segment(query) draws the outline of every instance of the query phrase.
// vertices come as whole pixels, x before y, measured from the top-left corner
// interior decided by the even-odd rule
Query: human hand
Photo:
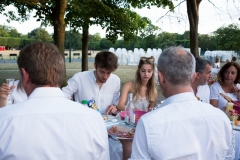
[[[7,99],[8,96],[10,91],[14,88],[16,87],[14,85],[10,87],[9,88],[8,84],[4,83],[0,86],[0,98],[5,99]]]
[[[233,87],[233,92],[237,97],[239,101],[240,99],[240,90],[235,84]]]
[[[107,114],[112,114],[116,112],[117,112],[117,107],[116,106],[112,104],[111,106],[110,104],[106,110],[106,114],[109,115]]]

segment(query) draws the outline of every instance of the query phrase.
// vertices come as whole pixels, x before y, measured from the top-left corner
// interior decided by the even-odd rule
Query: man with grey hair
[[[232,131],[230,122],[226,115],[220,110],[213,107],[210,104],[199,102],[191,91],[191,83],[195,76],[195,59],[191,53],[180,47],[170,47],[161,54],[158,61],[158,73],[160,86],[162,93],[166,99],[161,105],[161,107],[142,116],[138,122],[133,142],[131,159],[152,159],[156,160],[177,159],[201,160],[224,159],[231,159],[232,148],[231,144],[232,136]]]
[[[209,100],[210,94],[210,90],[208,84],[209,79],[210,81],[211,75],[212,64],[210,61],[203,59],[199,57],[197,57],[196,60],[196,66],[195,73],[196,71],[196,76],[191,86],[192,86],[192,91],[197,98],[201,101],[206,103],[210,103],[210,98]]]

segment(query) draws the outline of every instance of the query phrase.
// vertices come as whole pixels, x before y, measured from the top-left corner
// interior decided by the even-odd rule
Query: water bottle
[[[126,122],[130,122],[135,123],[135,120],[134,107],[132,100],[133,94],[131,93],[129,93],[128,97],[128,101],[126,106],[125,108],[125,112],[124,119]]]

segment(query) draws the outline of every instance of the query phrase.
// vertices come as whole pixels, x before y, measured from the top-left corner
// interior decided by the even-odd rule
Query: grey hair
[[[170,47],[163,51],[160,56],[158,60],[158,66],[157,66],[159,71],[162,72],[166,79],[173,85],[186,85],[191,83],[193,76],[195,72],[195,59],[193,55],[188,51],[183,48],[178,46],[179,47],[174,46],[176,47]]]
[[[203,73],[204,69],[205,69],[206,65],[210,65],[211,67],[212,63],[212,62],[208,60],[200,58],[201,57],[197,57],[196,60],[196,67],[195,72]]]

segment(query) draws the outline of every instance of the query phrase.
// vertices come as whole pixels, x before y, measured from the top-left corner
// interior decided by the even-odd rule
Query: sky
[[[240,24],[240,0],[210,0],[213,4],[210,3],[209,0],[202,0],[199,10],[199,34],[210,34],[217,29],[222,26],[226,26],[230,24],[235,23]],[[173,33],[178,33],[183,34],[185,30],[189,30],[189,26],[186,7],[186,2],[184,2],[176,8],[174,13],[171,13],[164,16],[168,11],[168,9],[165,9],[153,7],[150,9],[145,8],[141,9],[134,9],[137,13],[143,17],[147,17],[151,20],[153,24],[159,27],[163,31]],[[0,24],[3,24],[14,27],[18,30],[19,33],[26,34],[36,28],[40,27],[40,22],[36,22],[36,20],[32,17],[27,21],[21,23],[13,21],[9,23],[6,22],[6,17],[0,14]],[[90,34],[100,33],[101,37],[105,37],[105,31],[99,26],[91,26],[89,30]],[[53,27],[47,27],[45,28],[49,33],[53,33]],[[177,4],[181,1],[177,0],[179,1],[175,1],[175,4]],[[66,30],[70,29],[67,26]]]

